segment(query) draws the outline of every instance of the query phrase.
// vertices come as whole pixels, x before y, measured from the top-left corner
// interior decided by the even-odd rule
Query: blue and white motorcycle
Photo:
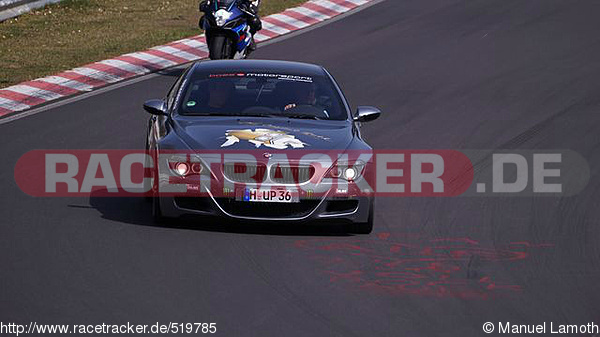
[[[200,10],[205,13],[200,22],[200,27],[204,29],[209,51],[209,55],[210,59],[242,59],[247,57],[254,48],[254,43],[253,38],[248,20],[257,17],[245,6],[248,1],[240,0],[211,0],[201,3]]]

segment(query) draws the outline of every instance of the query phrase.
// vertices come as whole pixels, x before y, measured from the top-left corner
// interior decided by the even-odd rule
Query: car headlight
[[[348,180],[349,181],[353,181],[358,175],[358,174],[357,170],[351,167],[344,169],[344,176],[343,174],[344,179]]]
[[[218,9],[214,14],[216,24],[220,27],[226,24],[229,19],[232,15],[232,13],[224,9]]]
[[[174,168],[174,172],[180,176],[184,176],[188,174],[190,170],[190,166],[186,163],[182,162],[177,162],[179,163],[176,163]]]
[[[194,175],[199,175],[205,172],[205,165],[200,159],[193,156],[193,155],[189,158],[184,155],[174,155],[167,158],[167,163],[169,168],[174,174],[178,176],[183,177]]]
[[[365,163],[361,161],[357,161],[351,164],[347,162],[339,161],[332,166],[329,170],[327,176],[333,178],[340,178],[344,179],[348,181],[353,181],[357,179],[362,173],[365,167]]]

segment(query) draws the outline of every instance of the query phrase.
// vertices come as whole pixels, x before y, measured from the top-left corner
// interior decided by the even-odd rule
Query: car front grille
[[[239,183],[259,183],[265,180],[267,168],[265,164],[255,164],[233,163],[225,163],[223,166],[223,173],[226,178],[232,181]]]
[[[294,166],[272,165],[270,172],[270,178],[273,182],[277,183],[286,184],[298,184],[308,182],[313,176],[315,172],[315,167],[308,165]]]
[[[315,173],[315,168],[311,165],[288,165],[272,164],[269,171],[269,177],[271,181],[276,184],[300,184],[305,183],[311,180]],[[223,174],[228,180],[239,183],[260,183],[265,182],[267,175],[267,166],[264,164],[227,163],[226,163],[223,166]]]

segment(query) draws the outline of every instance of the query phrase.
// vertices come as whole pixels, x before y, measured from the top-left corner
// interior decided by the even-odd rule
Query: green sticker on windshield
[[[192,107],[196,105],[196,102],[194,101],[189,101],[185,104],[189,107]]]

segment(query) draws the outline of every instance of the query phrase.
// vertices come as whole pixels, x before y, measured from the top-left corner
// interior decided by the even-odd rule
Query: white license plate
[[[295,191],[291,191],[283,189],[244,189],[242,197],[242,201],[255,202],[264,202],[287,203],[295,203],[299,202],[299,194]]]

